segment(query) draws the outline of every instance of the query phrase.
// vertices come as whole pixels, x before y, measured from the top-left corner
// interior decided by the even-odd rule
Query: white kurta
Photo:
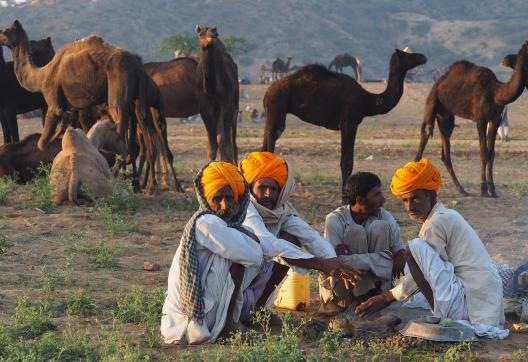
[[[265,224],[262,218],[259,214],[252,201],[248,207],[246,218],[243,225],[255,233],[261,242],[265,261],[277,257],[281,258],[282,263],[287,264],[282,258],[301,259],[309,259],[315,257],[328,258],[332,258],[336,257],[335,250],[317,231],[312,228],[298,216],[292,215],[284,216],[280,225],[272,223]],[[309,251],[307,252],[288,241],[277,237],[282,230],[298,238],[299,242]],[[308,269],[296,267],[292,268],[299,273],[306,273]]]
[[[454,273],[461,282],[464,290],[468,316],[471,323],[493,326],[500,326],[504,321],[504,313],[502,303],[502,282],[495,269],[484,245],[476,233],[460,214],[454,210],[446,208],[438,202],[431,211],[427,219],[422,226],[418,237],[427,242],[443,261],[453,264]],[[391,290],[394,297],[400,301],[405,299],[416,292],[418,288],[410,273],[406,273],[400,284]],[[420,256],[412,254],[416,258]]]
[[[168,293],[163,308],[163,314],[161,322],[161,331],[166,343],[189,344],[198,344],[206,342],[214,342],[224,327],[227,316],[227,310],[235,287],[230,275],[229,269],[232,263],[238,263],[245,267],[244,277],[236,303],[233,319],[237,322],[243,302],[242,292],[248,287],[259,271],[263,260],[262,248],[251,238],[233,228],[229,228],[222,219],[214,215],[206,214],[196,219],[196,237],[198,257],[201,273],[201,280],[204,296],[204,320],[200,323],[183,314],[180,304],[180,266],[181,244],[177,249],[169,272],[168,283]]]

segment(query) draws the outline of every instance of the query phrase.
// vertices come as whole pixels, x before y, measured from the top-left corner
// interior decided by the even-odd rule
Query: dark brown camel
[[[442,160],[448,171],[458,191],[464,195],[469,195],[459,183],[453,168],[450,155],[450,140],[454,127],[454,115],[476,121],[479,138],[481,166],[481,196],[497,197],[493,180],[493,165],[495,153],[495,143],[497,130],[501,120],[501,114],[505,105],[514,101],[521,95],[528,75],[526,62],[528,49],[528,42],[525,42],[519,51],[515,69],[508,83],[501,83],[489,68],[478,66],[467,61],[455,62],[449,69],[433,86],[426,100],[423,123],[421,129],[421,140],[415,160],[421,159],[428,140],[433,132],[435,118],[440,130],[442,146]],[[488,121],[490,126],[486,135]]]
[[[364,117],[388,113],[399,101],[403,92],[403,81],[408,70],[426,62],[426,56],[416,53],[410,54],[397,50],[391,55],[389,77],[385,91],[380,94],[373,94],[361,87],[354,79],[347,75],[335,73],[320,65],[309,65],[302,68],[298,71],[275,82],[268,88],[263,100],[266,116],[266,122],[264,136],[263,151],[273,152],[275,148],[275,143],[285,129],[286,114],[290,112],[306,122],[341,132],[341,169],[343,185],[353,169],[354,147],[357,129]]]
[[[272,80],[276,80],[281,78],[286,74],[289,72],[290,65],[292,60],[292,56],[288,56],[286,62],[284,62],[281,58],[277,58],[276,60],[272,62]]]
[[[0,46],[0,119],[4,138],[4,143],[15,142],[19,141],[19,135],[17,119],[17,115],[38,109],[42,109],[42,119],[43,123],[47,107],[46,103],[41,93],[33,93],[28,91],[21,86],[16,77],[14,70],[14,65],[12,61],[7,62],[3,62],[2,46]],[[30,40],[31,55],[36,66],[43,66],[49,62],[55,53],[50,38],[46,39],[35,41]]]
[[[185,118],[199,113],[198,99],[196,88],[196,70],[198,62],[195,59],[187,57],[180,57],[167,62],[151,62],[144,65],[146,73],[150,76],[157,86],[162,95],[165,112],[165,117],[176,117]]]
[[[505,56],[501,62],[501,64],[505,66],[510,68],[515,69],[515,68],[517,61],[517,54],[510,54],[506,56]],[[526,89],[528,89],[528,77],[527,75]]]
[[[43,149],[67,127],[62,114],[68,110],[86,109],[90,106],[108,102],[110,115],[117,125],[122,140],[126,141],[130,115],[133,110],[133,101],[139,97],[140,83],[144,79],[145,73],[141,59],[135,55],[105,43],[100,37],[92,36],[68,44],[61,48],[47,65],[39,68],[33,64],[29,50],[28,37],[21,24],[16,20],[10,27],[0,31],[0,44],[11,48],[17,78],[22,86],[29,91],[42,93],[48,105],[44,128],[38,143],[39,149]],[[58,122],[63,121],[60,128]],[[126,154],[121,157],[126,159]]]
[[[354,71],[355,77],[358,82],[361,81],[361,67],[359,58],[353,56],[347,53],[343,53],[341,54],[337,54],[329,65],[327,69],[332,69],[334,66],[337,73],[343,73],[343,68],[348,66],[352,67],[353,71]]]
[[[238,152],[236,141],[236,134],[239,98],[238,71],[232,57],[228,54],[218,36],[216,28],[201,28],[197,25],[195,29],[202,51],[202,55],[196,71],[197,79],[197,88],[200,112],[208,134],[208,158],[212,160],[216,159],[218,148],[220,148],[220,155],[221,161],[237,163]]]

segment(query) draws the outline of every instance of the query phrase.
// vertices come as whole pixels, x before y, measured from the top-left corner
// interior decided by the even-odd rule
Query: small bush
[[[68,313],[86,317],[94,314],[96,307],[95,301],[90,298],[87,293],[85,289],[80,289],[69,296],[66,302],[66,308]]]
[[[2,235],[0,235],[0,255],[2,254],[6,254],[9,247],[12,247],[13,245],[9,243],[8,242],[6,237]]]
[[[114,250],[101,238],[97,238],[95,242],[86,244],[87,252],[91,255],[90,260],[91,263],[95,264],[98,268],[117,269],[119,266],[117,259],[116,259]]]
[[[6,204],[10,194],[11,194],[15,187],[15,183],[13,179],[8,177],[3,177],[1,178],[0,179],[0,205],[2,205]]]
[[[158,287],[150,292],[145,291],[135,284],[127,288],[119,290],[115,299],[114,298],[115,307],[113,313],[114,315],[119,321],[127,323],[138,323],[152,321],[157,321],[158,323],[162,315],[161,312],[165,298],[165,294],[163,290]]]
[[[15,334],[21,338],[30,339],[37,337],[48,331],[56,329],[55,325],[47,316],[44,309],[41,305],[31,305],[26,297],[23,297],[18,300],[13,319],[16,330]]]
[[[37,170],[37,176],[31,181],[30,186],[31,199],[33,201],[30,207],[34,207],[39,209],[46,213],[51,213],[55,209],[55,205],[52,202],[52,197],[53,189],[50,183],[50,177],[51,165],[47,165],[41,164]]]

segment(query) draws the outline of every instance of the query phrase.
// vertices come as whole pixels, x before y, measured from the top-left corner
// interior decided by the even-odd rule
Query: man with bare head
[[[386,291],[392,287],[392,278],[402,272],[405,264],[405,248],[400,238],[400,229],[394,218],[383,206],[385,199],[383,195],[381,182],[378,176],[369,172],[359,172],[350,176],[346,182],[343,195],[347,203],[327,215],[325,225],[325,238],[334,247],[339,258],[347,262],[349,266],[366,271],[361,280],[355,288],[346,289],[342,282],[331,278],[323,282],[322,302],[320,312],[326,314],[335,314],[354,303],[356,305],[370,296]]]
[[[252,152],[241,161],[240,169],[250,186],[251,200],[244,224],[248,228],[255,233],[261,242],[265,259],[269,260],[271,274],[264,284],[262,292],[246,305],[254,304],[254,308],[264,307],[272,292],[285,276],[290,267],[299,272],[304,274],[310,269],[318,270],[327,275],[331,275],[347,284],[356,284],[360,273],[355,269],[336,257],[334,248],[301,218],[289,200],[294,190],[294,182],[293,171],[290,164],[283,159],[269,152]],[[274,257],[276,261],[271,261]]]
[[[441,179],[439,171],[425,157],[421,161],[408,163],[402,168],[397,170],[391,182],[391,192],[402,200],[409,217],[422,223],[419,238],[408,241],[407,266],[402,281],[394,288],[382,294],[372,297],[358,306],[355,311],[361,316],[367,316],[383,309],[396,300],[401,301],[418,291],[422,292],[435,316],[457,320],[465,320],[474,330],[477,335],[493,338],[505,338],[509,332],[501,328],[504,321],[502,282],[482,242],[475,231],[457,211],[445,207],[436,199]]]

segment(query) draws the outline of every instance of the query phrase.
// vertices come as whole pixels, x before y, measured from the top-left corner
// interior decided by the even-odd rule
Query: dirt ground
[[[55,276],[69,270],[73,277],[73,285],[58,287],[54,292],[59,299],[80,288],[88,288],[101,306],[109,302],[118,288],[134,284],[149,289],[156,287],[166,288],[167,275],[184,226],[196,207],[191,182],[197,170],[206,160],[206,134],[202,122],[186,123],[170,119],[169,123],[169,142],[175,156],[178,174],[185,186],[186,193],[164,192],[157,196],[140,195],[141,206],[127,221],[137,225],[136,231],[120,233],[114,236],[104,227],[100,216],[90,207],[60,206],[49,215],[25,206],[30,202],[29,186],[17,186],[5,206],[0,206],[0,232],[11,245],[0,257],[0,319],[8,321],[14,310],[18,298],[24,295],[37,298],[42,294],[40,278],[43,268]],[[528,261],[528,97],[525,92],[510,108],[511,142],[498,142],[496,148],[495,177],[498,199],[478,197],[480,168],[477,133],[475,123],[459,118],[452,138],[453,164],[461,183],[473,196],[465,197],[458,194],[440,159],[440,144],[437,135],[429,143],[424,155],[438,166],[442,174],[442,184],[439,197],[444,204],[459,211],[477,231],[493,259],[514,267]],[[359,129],[356,143],[354,171],[370,171],[378,174],[384,183],[386,206],[400,224],[404,241],[417,235],[419,225],[409,220],[398,201],[390,194],[387,184],[396,168],[413,159],[417,148],[424,101],[431,84],[407,84],[401,102],[389,114],[365,118]],[[340,138],[338,133],[304,123],[289,115],[286,124],[286,130],[278,141],[276,151],[292,163],[298,183],[293,203],[311,225],[322,233],[325,215],[340,205]],[[509,359],[512,351],[526,346],[526,336],[513,333],[504,342],[480,340],[473,349],[481,360]],[[101,239],[113,248],[120,266],[112,270],[94,267],[85,253],[70,253],[78,243],[88,243]],[[261,148],[263,123],[239,124],[237,140],[241,156]],[[262,99],[266,85],[246,85],[241,87],[249,99],[241,98],[241,109],[248,105],[262,110]],[[21,136],[40,131],[40,120],[36,119],[20,120]],[[106,323],[108,317],[97,315],[80,319],[80,324],[88,329]],[[142,270],[144,260],[161,264],[161,272],[148,272]],[[369,83],[364,86],[373,92],[382,92],[384,84]],[[311,317],[318,303],[315,299],[306,317]],[[141,332],[137,326],[129,325],[128,330],[137,334]],[[65,318],[57,318],[59,326]]]

